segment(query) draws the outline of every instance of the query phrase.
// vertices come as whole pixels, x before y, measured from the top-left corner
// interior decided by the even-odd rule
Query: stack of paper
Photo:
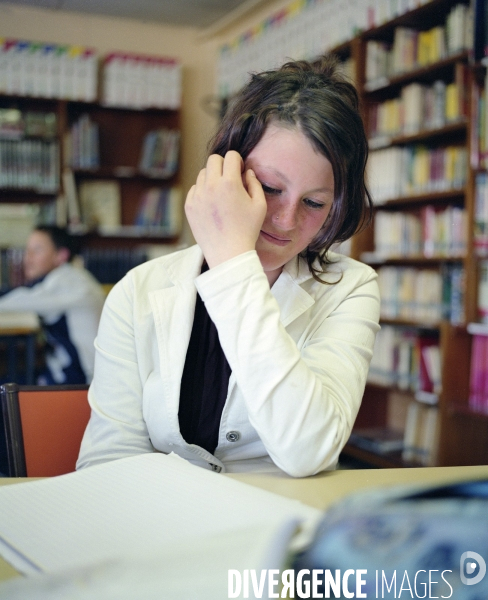
[[[25,575],[41,572],[54,574],[10,582],[0,588],[0,598],[116,598],[150,598],[152,585],[161,598],[206,598],[213,600],[227,597],[228,570],[283,568],[290,541],[298,525],[302,525],[302,543],[306,542],[322,513],[318,510],[197,467],[174,455],[168,456],[154,453],[123,459],[59,477],[4,487],[0,491],[0,554]],[[118,595],[98,594],[102,589],[118,589]],[[144,580],[143,594],[137,594],[131,586],[139,586]]]

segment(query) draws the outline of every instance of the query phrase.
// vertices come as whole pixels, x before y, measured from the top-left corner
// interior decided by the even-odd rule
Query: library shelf
[[[394,198],[387,199],[374,205],[375,209],[385,210],[403,208],[409,206],[431,204],[436,205],[449,204],[463,201],[466,193],[466,187],[455,188],[436,191],[432,191]]]
[[[451,403],[448,408],[451,414],[455,415],[459,415],[476,419],[485,419],[488,423],[488,408],[484,411],[480,409],[475,409],[464,404],[456,403]]]
[[[163,176],[156,173],[152,174],[141,171],[135,167],[125,166],[116,166],[112,167],[90,168],[72,168],[74,176],[78,178],[95,179],[103,179],[126,180],[130,179],[152,184],[160,184],[168,185],[178,180],[177,176],[173,175],[169,177]]]
[[[417,43],[421,33],[444,27],[454,12],[468,14],[470,3],[466,0],[433,0],[358,35],[334,50],[339,59],[353,61],[356,86],[362,107],[366,130],[370,135],[370,165],[379,164],[379,171],[369,171],[370,191],[380,199],[374,205],[372,225],[353,237],[350,256],[373,266],[381,276],[384,267],[398,274],[398,282],[409,267],[417,273],[437,271],[443,282],[448,281],[447,290],[456,292],[454,298],[443,297],[443,307],[450,306],[443,320],[430,321],[381,317],[380,324],[406,345],[410,335],[414,339],[425,338],[425,343],[437,342],[440,362],[440,385],[436,392],[422,393],[399,389],[396,380],[392,386],[367,382],[361,407],[353,430],[369,427],[388,427],[392,418],[395,426],[406,425],[405,412],[394,413],[398,408],[418,404],[424,419],[427,413],[433,416],[437,429],[432,424],[427,428],[434,440],[432,463],[439,466],[488,463],[488,450],[485,441],[488,437],[488,418],[478,418],[466,410],[454,413],[451,407],[460,404],[468,405],[472,334],[467,332],[466,323],[477,321],[478,265],[473,246],[475,211],[475,169],[485,165],[472,159],[477,149],[475,141],[478,126],[474,100],[485,93],[486,66],[472,64],[472,47],[448,43],[444,51],[435,50],[423,64],[404,62],[410,56],[408,42]],[[452,240],[442,247],[449,255],[438,255],[437,237],[424,237],[424,226],[433,215],[459,215],[459,208],[463,211],[459,221],[467,232],[458,246],[458,229],[452,229]],[[397,255],[396,239],[382,237],[382,225],[389,221],[385,213],[391,213],[392,222],[404,233],[414,230],[414,219],[421,222],[421,245],[415,248],[415,239],[404,247],[415,252],[425,247],[431,250],[430,254]],[[430,94],[449,93],[457,100],[441,115],[424,114],[416,105],[431,100]],[[408,466],[398,457],[372,456],[348,442],[345,451],[374,466]],[[455,175],[451,178],[448,171],[437,170],[449,155],[448,161],[456,161]],[[388,175],[398,173],[409,173],[394,186]],[[398,163],[408,159],[413,170],[397,169]],[[385,64],[395,65],[395,72],[383,68]],[[388,251],[388,244],[395,248],[395,257]],[[423,148],[427,158],[421,163]],[[398,194],[405,189],[418,191]],[[382,53],[390,54],[384,63]],[[397,31],[400,27],[414,31]],[[459,4],[465,8],[454,11]],[[376,220],[380,225],[375,233]]]
[[[468,121],[464,117],[451,123],[446,124],[441,127],[429,129],[425,129],[408,135],[382,136],[370,139],[369,146],[371,150],[375,150],[385,148],[392,146],[398,146],[420,142],[435,141],[442,142],[443,140],[454,141],[455,137],[466,135],[468,127]]]
[[[365,39],[373,39],[380,38],[386,34],[390,33],[397,27],[409,27],[423,29],[427,29],[439,23],[439,16],[445,13],[449,8],[461,3],[459,0],[431,0],[378,26],[365,31],[361,36]]]
[[[462,262],[466,256],[442,256],[426,257],[422,255],[407,256],[390,256],[388,257],[376,256],[372,253],[361,253],[361,259],[362,261],[373,266],[383,265],[400,266],[421,266],[419,267],[438,266],[444,263],[455,263]]]
[[[403,460],[401,451],[395,451],[383,453],[377,453],[360,447],[348,441],[343,450],[342,453],[347,456],[368,464],[375,467],[382,468],[411,468],[422,467],[422,464],[414,462],[410,462]]]
[[[110,225],[114,225],[114,215],[119,214],[121,230],[109,235],[99,235],[95,226],[89,235],[83,236],[83,243],[93,248],[123,248],[126,243],[131,247],[138,244],[157,243],[175,243],[180,236],[175,231],[176,223],[180,223],[183,209],[180,201],[176,209],[175,199],[171,199],[171,208],[158,208],[158,218],[176,220],[157,228],[133,228],[149,193],[161,192],[160,205],[170,202],[164,196],[163,191],[179,187],[180,179],[178,165],[178,139],[180,127],[180,111],[175,109],[113,107],[96,102],[0,94],[0,109],[15,110],[19,115],[18,132],[0,131],[0,141],[6,140],[8,144],[24,140],[37,139],[56,144],[56,150],[53,154],[53,176],[58,180],[55,187],[52,183],[49,191],[17,185],[0,185],[0,202],[46,205],[45,213],[52,219],[59,214],[59,201],[64,199],[68,225],[78,226],[80,218],[85,218],[85,208],[82,204],[82,187],[89,185],[94,199],[97,182],[107,190],[112,185],[112,194],[106,205]],[[30,114],[48,116],[50,125],[49,135],[29,136],[24,126]],[[175,138],[172,154],[155,155],[156,143],[148,149],[148,135],[163,135],[169,131]],[[74,131],[81,121],[85,128]],[[78,162],[78,151],[84,160]],[[98,214],[102,224],[104,215]]]
[[[468,61],[469,55],[469,51],[462,51],[443,58],[430,64],[415,69],[407,72],[395,74],[388,77],[383,77],[373,80],[366,81],[364,84],[364,93],[366,98],[373,98],[380,94],[390,91],[396,90],[407,84],[415,81],[424,82],[429,82],[439,78],[452,77],[453,70],[456,64],[460,62],[464,63]]]

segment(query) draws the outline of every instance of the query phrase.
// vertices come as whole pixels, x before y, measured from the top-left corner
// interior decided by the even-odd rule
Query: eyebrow
[[[265,165],[258,165],[257,166],[271,172],[284,182],[285,184],[289,184],[290,180],[286,176],[286,175],[281,172],[273,167],[269,167]],[[307,191],[308,194],[312,193],[321,192],[325,193],[334,194],[334,188],[325,187],[323,188],[319,188]]]

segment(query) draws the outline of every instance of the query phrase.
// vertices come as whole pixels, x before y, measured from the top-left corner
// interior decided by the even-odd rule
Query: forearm
[[[300,476],[309,475],[334,465],[343,446],[347,440],[360,405],[377,326],[378,301],[373,281],[371,290],[364,289],[352,296],[328,318],[308,324],[309,329],[293,339],[280,322],[280,308],[270,292],[265,277],[252,257],[220,266],[220,271],[203,275],[196,283],[217,328],[222,346],[245,399],[250,421],[257,431],[275,463],[291,475]]]

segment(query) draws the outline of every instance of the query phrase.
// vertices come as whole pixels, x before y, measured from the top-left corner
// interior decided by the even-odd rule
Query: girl
[[[114,288],[106,302],[96,343],[95,376],[88,395],[93,412],[81,447],[78,468],[144,452],[174,452],[196,464],[218,471],[280,470],[298,478],[335,467],[340,451],[346,442],[359,409],[379,319],[379,300],[375,273],[370,267],[329,251],[333,244],[347,239],[369,220],[371,200],[364,182],[367,144],[354,87],[338,73],[335,62],[326,56],[317,63],[289,62],[279,69],[255,75],[232,104],[211,145],[208,161],[188,194],[185,209],[197,245],[135,268]]]

